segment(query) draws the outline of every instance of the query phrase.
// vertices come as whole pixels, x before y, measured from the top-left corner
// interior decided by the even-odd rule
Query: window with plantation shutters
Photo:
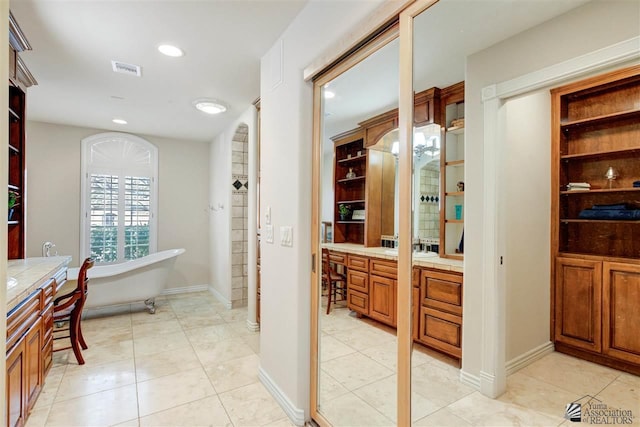
[[[156,251],[156,225],[155,212],[157,204],[156,195],[157,148],[146,141],[132,135],[116,133],[108,133],[94,136],[83,140],[83,187],[81,249],[82,258],[89,256],[94,257],[98,263],[114,263],[139,258]]]

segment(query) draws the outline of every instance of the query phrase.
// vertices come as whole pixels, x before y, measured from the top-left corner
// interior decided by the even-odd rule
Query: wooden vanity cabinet
[[[348,308],[362,315],[369,315],[369,260],[367,257],[357,256],[349,254],[347,257],[347,304]]]
[[[393,327],[397,326],[396,312],[397,302],[397,263],[393,261],[382,260],[373,258],[370,261],[369,290],[369,317]]]

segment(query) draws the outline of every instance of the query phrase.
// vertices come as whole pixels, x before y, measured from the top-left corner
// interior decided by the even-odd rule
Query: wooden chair
[[[94,266],[94,259],[88,258],[83,262],[78,275],[76,288],[72,291],[55,299],[54,306],[53,320],[55,324],[68,322],[68,328],[60,329],[54,329],[55,333],[68,331],[69,335],[59,336],[54,336],[54,340],[70,338],[70,346],[56,349],[53,351],[58,351],[72,349],[79,365],[85,364],[80,348],[87,349],[88,347],[82,334],[81,323],[82,310],[87,296],[87,285],[89,280],[87,276],[87,270]]]
[[[327,248],[322,248],[322,283],[328,288],[327,310],[326,314],[330,314],[331,303],[333,298],[333,302],[338,302],[337,295],[341,296],[341,300],[346,300],[347,296],[347,283],[346,276],[343,274],[337,273],[331,265],[329,258],[329,252]],[[338,286],[338,283],[342,283],[342,286]]]

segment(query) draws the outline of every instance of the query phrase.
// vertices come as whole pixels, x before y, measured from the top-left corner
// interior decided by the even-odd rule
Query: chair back
[[[88,287],[87,287],[89,280],[87,276],[87,270],[93,267],[95,261],[91,258],[86,258],[83,263],[80,269],[78,274],[76,291],[80,293],[81,297],[80,310],[81,310],[87,295],[88,291]]]
[[[322,276],[328,278],[330,277],[330,271],[329,252],[328,248],[322,248]]]

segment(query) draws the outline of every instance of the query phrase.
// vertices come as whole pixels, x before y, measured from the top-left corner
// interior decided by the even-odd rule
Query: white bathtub
[[[95,266],[88,270],[87,274],[90,280],[88,286],[88,294],[85,308],[99,307],[129,303],[144,301],[151,314],[155,312],[155,299],[165,288],[169,273],[172,269],[177,256],[185,252],[185,249],[173,249],[159,252],[137,259],[117,264]],[[71,280],[77,279],[79,268],[69,268],[67,277]]]

